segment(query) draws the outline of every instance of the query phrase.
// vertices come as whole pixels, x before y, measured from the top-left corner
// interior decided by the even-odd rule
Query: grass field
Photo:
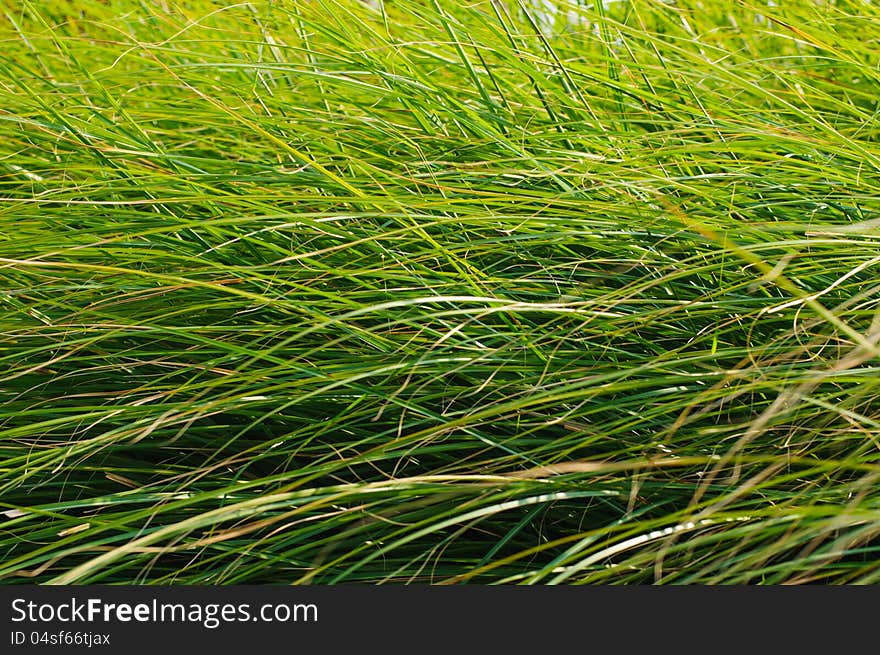
[[[880,7],[863,1],[636,0],[561,4],[554,20],[518,3],[385,0],[211,2],[203,0],[4,1],[0,23],[0,583],[226,584],[269,583],[775,584],[880,582]]]

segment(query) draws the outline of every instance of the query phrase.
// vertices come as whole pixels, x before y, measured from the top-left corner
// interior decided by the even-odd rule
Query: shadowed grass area
[[[187,584],[385,582],[480,583],[877,583],[880,567],[880,7],[866,0],[762,3],[632,0],[590,6],[561,3],[554,22],[517,2],[246,2],[91,0],[80,3],[4,3],[0,38],[0,583],[120,583]]]

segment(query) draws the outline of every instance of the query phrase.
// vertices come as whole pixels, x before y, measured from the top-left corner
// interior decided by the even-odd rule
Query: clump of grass
[[[6,7],[0,54],[0,574],[3,583],[697,583],[874,583],[880,578],[880,402],[880,284],[880,8],[867,0],[763,3],[634,0],[591,5],[563,2],[553,17],[518,2],[250,2],[226,6],[199,0],[166,5],[108,0]]]

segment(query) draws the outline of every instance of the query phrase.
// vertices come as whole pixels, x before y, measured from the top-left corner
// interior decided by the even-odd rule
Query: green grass
[[[356,1],[154,2],[91,0],[76,3],[0,2],[0,583],[192,584],[385,582],[478,583],[877,583],[880,571],[880,4],[863,1],[630,1],[562,6],[554,26],[520,3],[387,0],[378,10]]]

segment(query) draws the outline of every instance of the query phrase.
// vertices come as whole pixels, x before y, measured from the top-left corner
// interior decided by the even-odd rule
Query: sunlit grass
[[[880,577],[880,312],[880,6],[870,2],[615,2],[594,6],[561,3],[555,23],[515,2],[346,2],[152,3],[94,0],[81,3],[6,3],[0,35],[0,582],[200,584],[381,582],[484,583],[875,583]]]

